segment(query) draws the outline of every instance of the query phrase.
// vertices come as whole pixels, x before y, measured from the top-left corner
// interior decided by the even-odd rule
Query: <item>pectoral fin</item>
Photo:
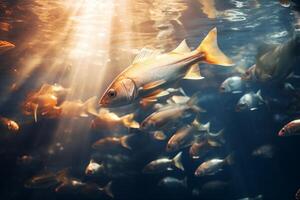
[[[199,66],[196,64],[195,64],[192,66],[191,67],[187,73],[184,77],[183,79],[198,80],[205,78],[201,76]]]
[[[148,90],[153,89],[167,82],[164,80],[159,80],[152,82],[148,83],[143,86],[142,85],[142,90]]]

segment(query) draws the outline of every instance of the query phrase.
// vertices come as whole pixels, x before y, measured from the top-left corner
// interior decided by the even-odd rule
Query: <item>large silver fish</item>
[[[164,89],[182,79],[201,79],[203,78],[200,73],[199,67],[197,63],[202,62],[226,66],[232,66],[233,62],[219,49],[217,42],[217,29],[215,28],[210,31],[196,50],[191,51],[184,40],[176,49],[168,53],[162,54],[148,49],[142,49],[141,51],[134,60],[132,64],[119,74],[107,89],[101,98],[99,104],[104,107],[116,107],[128,105],[139,101],[140,100],[152,102],[156,100],[160,96],[164,95],[165,93]]]

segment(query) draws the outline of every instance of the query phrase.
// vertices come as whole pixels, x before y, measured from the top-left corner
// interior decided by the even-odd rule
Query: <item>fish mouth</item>
[[[222,85],[219,89],[220,92],[223,93],[225,92],[225,87],[222,87]]]

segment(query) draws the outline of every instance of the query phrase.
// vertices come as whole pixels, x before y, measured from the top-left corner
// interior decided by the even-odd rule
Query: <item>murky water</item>
[[[210,197],[214,190],[200,196],[192,196],[192,192],[208,181],[213,180],[226,181],[230,183],[230,192],[217,191],[219,199],[234,199],[261,194],[267,199],[293,199],[296,190],[300,185],[299,173],[295,174],[299,168],[296,152],[292,152],[288,146],[297,151],[295,141],[284,141],[288,144],[283,144],[275,138],[276,130],[283,124],[275,124],[268,112],[257,113],[244,116],[234,113],[232,107],[236,103],[237,97],[227,99],[215,92],[224,78],[241,73],[254,64],[258,46],[264,43],[278,44],[293,36],[298,14],[288,8],[283,8],[276,0],[250,0],[246,1],[228,0],[53,0],[21,0],[7,1],[1,0],[0,5],[0,39],[14,43],[16,48],[0,56],[0,111],[1,115],[17,117],[22,123],[22,135],[1,141],[1,164],[0,199],[60,199],[71,198],[67,195],[57,195],[49,190],[28,190],[23,187],[24,181],[45,167],[39,165],[29,169],[16,165],[15,158],[25,153],[34,155],[41,154],[46,167],[55,170],[69,166],[77,177],[87,181],[106,182],[107,176],[102,180],[90,179],[84,176],[84,169],[91,157],[90,143],[97,137],[90,129],[90,119],[78,119],[42,120],[32,126],[32,120],[22,115],[20,106],[27,94],[45,83],[53,84],[58,83],[72,90],[65,99],[83,101],[93,96],[100,96],[113,79],[130,64],[137,53],[144,47],[156,49],[162,52],[167,52],[175,48],[184,38],[192,49],[196,48],[211,29],[217,26],[219,47],[237,64],[232,68],[212,67],[204,64],[200,66],[201,72],[205,79],[198,82],[183,80],[182,85],[188,96],[200,90],[203,94],[201,100],[210,112],[202,118],[215,124],[214,131],[223,128],[229,133],[229,141],[220,154],[225,155],[225,152],[238,151],[240,159],[237,166],[216,177],[209,177],[199,180],[192,177],[188,182],[188,191],[176,197],[176,192],[160,193],[155,190],[156,182],[161,176],[144,176],[129,171],[127,175],[133,173],[130,177],[120,178],[116,172],[112,172],[120,182],[114,188],[117,198],[123,199],[142,198],[148,199],[173,197],[177,199]],[[245,156],[252,147],[269,142],[278,146],[279,156],[270,161],[262,161]],[[142,160],[143,155],[134,154],[136,161],[125,167],[135,169],[144,164]],[[189,164],[185,158],[187,175],[191,178],[195,164]],[[174,172],[173,176],[182,177]]]

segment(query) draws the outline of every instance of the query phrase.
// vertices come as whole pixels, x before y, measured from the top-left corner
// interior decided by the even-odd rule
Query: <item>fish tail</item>
[[[225,142],[224,129],[222,129],[216,133],[209,133],[209,138],[208,136],[209,141],[214,141],[221,144],[225,144]]]
[[[112,198],[114,197],[114,195],[112,191],[112,181],[110,181],[104,188],[100,188],[101,192],[102,191],[107,195]]]
[[[232,60],[228,57],[219,49],[217,41],[217,28],[215,28],[211,30],[196,50],[198,53],[203,54],[204,54],[205,58],[204,59],[205,62],[211,64],[226,66],[233,66],[234,64]]]
[[[232,153],[230,154],[226,157],[224,161],[229,165],[230,165],[234,164],[234,154]]]
[[[127,127],[138,129],[140,127],[139,123],[134,120],[133,117],[134,119],[134,115],[133,113],[131,114],[126,115],[122,117],[121,118],[121,119],[124,125]]]
[[[67,168],[62,170],[61,170],[57,172],[56,176],[56,180],[60,182],[65,182],[67,180],[68,174],[68,169]]]
[[[199,131],[209,132],[210,130],[210,122],[208,122],[204,124],[200,123],[197,119],[196,117],[192,123],[193,126]]]
[[[120,143],[122,147],[126,148],[131,150],[132,149],[130,145],[128,144],[128,140],[130,136],[131,138],[131,135],[124,135],[126,136],[122,136],[120,139]]]
[[[184,168],[182,164],[182,152],[179,152],[173,159],[173,161],[176,168],[177,166],[177,168],[182,170],[183,172],[184,170]]]
[[[191,110],[194,110],[196,112],[205,112],[207,111],[197,105],[199,100],[199,93],[194,94],[189,100],[188,99],[187,105],[193,109]]]
[[[96,115],[97,113],[95,106],[96,104],[95,105],[96,100],[96,96],[90,98],[84,103],[83,107],[85,109],[83,109],[84,111],[83,115],[87,115],[85,114],[89,113],[93,115]]]

